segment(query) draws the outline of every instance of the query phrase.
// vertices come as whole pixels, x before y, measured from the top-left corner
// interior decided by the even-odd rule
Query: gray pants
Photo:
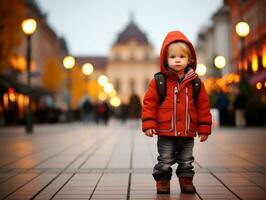
[[[194,168],[192,164],[194,160],[193,153],[194,142],[194,138],[172,137],[162,136],[158,136],[157,146],[159,155],[157,159],[158,163],[154,166],[153,175],[154,179],[157,180],[170,180],[172,175],[172,170],[171,166],[176,163],[178,163],[178,168],[176,169],[176,173],[178,177],[193,177],[195,173],[193,169]]]

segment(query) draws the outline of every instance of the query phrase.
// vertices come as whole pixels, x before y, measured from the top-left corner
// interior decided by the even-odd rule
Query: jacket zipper
[[[186,86],[186,108],[185,113],[186,119],[185,117],[186,121],[186,125],[185,134],[189,133],[188,132],[189,124],[190,124],[189,119],[190,121],[189,117],[188,108],[188,89]]]
[[[177,113],[176,115],[177,108],[176,110],[177,99],[178,87],[175,86],[174,89],[174,111],[173,115],[174,113],[173,117],[174,121],[173,119],[174,123],[174,132],[176,137],[178,135],[177,130],[177,126],[176,125],[177,121],[176,117]]]

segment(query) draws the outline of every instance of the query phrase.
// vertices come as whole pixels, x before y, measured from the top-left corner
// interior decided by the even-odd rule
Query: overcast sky
[[[159,53],[162,42],[167,32],[171,30],[180,30],[186,34],[193,44],[196,42],[197,34],[201,28],[211,22],[211,16],[223,5],[223,0],[36,0],[42,11],[48,14],[48,22],[58,35],[65,37],[71,54],[76,55],[108,55],[111,46],[115,41],[118,35],[125,27],[129,23],[130,17],[130,13],[134,13],[134,20],[141,30],[146,33],[149,40],[155,49],[156,53]]]

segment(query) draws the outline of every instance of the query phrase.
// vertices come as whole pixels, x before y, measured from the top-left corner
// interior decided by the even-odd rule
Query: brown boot
[[[157,182],[156,180],[157,194],[169,194],[170,192],[170,181],[168,180],[158,180]]]
[[[196,193],[196,189],[195,188],[192,181],[193,179],[193,177],[179,177],[179,181],[182,194],[183,193]]]

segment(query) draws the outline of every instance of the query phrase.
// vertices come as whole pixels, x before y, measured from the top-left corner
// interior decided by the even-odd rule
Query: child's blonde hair
[[[177,42],[179,41],[175,42],[174,42],[168,45],[167,50],[167,55],[170,50],[171,49],[180,51],[186,53],[189,57],[190,59],[192,56],[191,51],[189,47],[186,43],[182,42]]]
[[[176,51],[180,51],[186,54],[187,55],[188,55],[190,63],[194,62],[193,61],[192,54],[190,48],[186,43],[177,41],[175,42],[174,42],[168,45],[166,53],[166,57],[167,56],[170,50]],[[165,60],[166,62],[166,59]]]

